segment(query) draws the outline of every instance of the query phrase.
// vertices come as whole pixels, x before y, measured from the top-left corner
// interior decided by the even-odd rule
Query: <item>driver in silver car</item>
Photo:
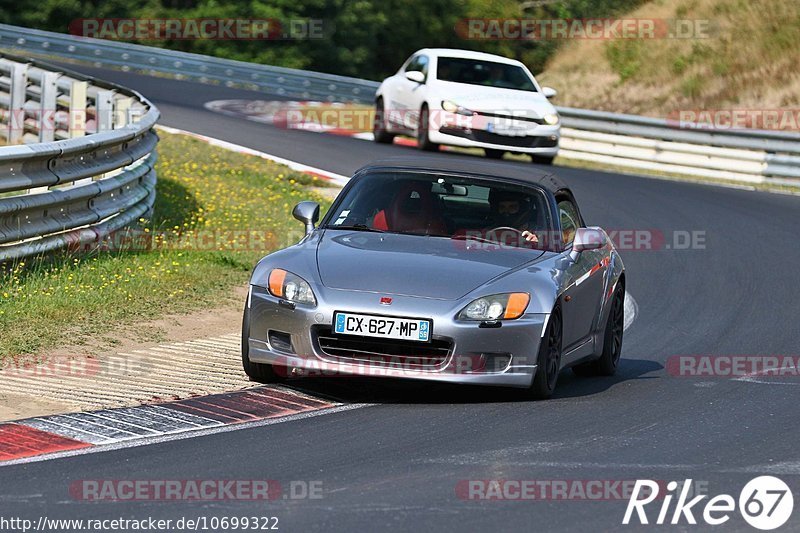
[[[535,228],[530,228],[531,210],[529,198],[523,197],[515,192],[492,189],[489,195],[489,202],[491,211],[488,220],[488,229],[507,228],[518,230],[527,242],[538,244],[538,237],[530,230]]]

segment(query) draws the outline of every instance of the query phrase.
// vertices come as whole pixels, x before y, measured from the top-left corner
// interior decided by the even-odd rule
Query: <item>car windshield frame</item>
[[[439,56],[436,61],[436,79],[440,81],[492,88],[503,89],[516,90],[528,92],[540,92],[533,78],[522,65],[518,65],[496,61],[480,59],[455,57]],[[485,66],[487,71],[493,68],[499,68],[509,70],[518,70],[522,76],[528,83],[527,87],[497,85],[493,83],[485,83],[491,79],[480,81],[476,80],[472,81],[461,79],[443,78],[441,75],[443,61],[462,62],[470,62],[476,64],[481,64]]]
[[[321,221],[318,229],[341,231],[361,231],[385,234],[419,236],[452,240],[464,237],[451,231],[444,235],[425,232],[403,231],[371,227],[362,222],[356,223],[359,227],[354,230],[351,223],[344,223],[348,218],[341,218],[345,204],[356,189],[362,186],[364,181],[377,179],[392,180],[399,176],[411,182],[414,177],[433,183],[440,179],[453,180],[452,185],[462,185],[465,181],[470,185],[480,186],[489,188],[496,187],[503,189],[519,189],[530,197],[532,202],[538,202],[537,208],[541,208],[544,219],[544,227],[536,228],[546,239],[537,250],[551,250],[552,243],[549,237],[555,230],[555,225],[550,196],[544,188],[537,184],[508,178],[441,171],[433,169],[372,168],[355,175],[334,202]],[[334,222],[341,219],[341,226]],[[475,240],[482,240],[482,237],[475,236]],[[508,246],[514,248],[525,248],[521,246]],[[471,239],[471,235],[467,233],[466,238]]]

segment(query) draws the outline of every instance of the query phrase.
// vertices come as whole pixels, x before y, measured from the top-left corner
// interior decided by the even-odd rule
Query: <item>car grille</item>
[[[506,114],[486,112],[482,112],[478,111],[480,112],[475,112],[476,115],[495,118],[500,118],[510,120],[515,120],[527,122],[532,122],[538,124],[545,124],[544,120],[540,118],[535,118],[523,116],[519,116],[510,114]]]
[[[460,128],[450,127],[442,127],[439,132],[447,134],[469,139],[480,142],[506,146],[525,148],[550,147],[555,147],[559,144],[557,140],[548,136],[525,136],[519,137],[502,135],[484,130],[470,130],[469,133]]]
[[[555,146],[555,141],[550,141],[542,136],[525,136],[519,137],[502,135],[482,130],[472,130],[475,141],[510,146],[531,148],[540,147],[550,147]]]
[[[320,328],[315,331],[316,342],[322,352],[326,355],[337,358],[362,363],[384,366],[399,366],[403,368],[435,369],[440,368],[446,364],[452,348],[452,342],[439,339],[434,339],[427,343],[366,337],[350,336],[341,336],[332,334],[330,328]]]

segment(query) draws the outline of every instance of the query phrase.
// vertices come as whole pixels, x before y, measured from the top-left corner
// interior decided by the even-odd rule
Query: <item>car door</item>
[[[603,292],[605,265],[603,259],[605,253],[604,249],[583,251],[574,258],[569,260],[565,273],[566,288],[562,298],[563,333],[563,347],[565,352],[584,343],[590,336]],[[570,251],[575,232],[582,224],[579,212],[571,196],[565,195],[556,197],[563,241],[566,251]]]
[[[410,132],[416,132],[419,112],[425,99],[426,83],[418,83],[405,78],[405,72],[417,71],[422,72],[427,81],[429,58],[424,54],[416,54],[408,63],[401,74],[394,88],[394,103],[395,117],[389,119],[398,127]]]

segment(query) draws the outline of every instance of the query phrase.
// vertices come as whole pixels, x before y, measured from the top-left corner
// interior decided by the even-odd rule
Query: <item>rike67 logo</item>
[[[723,494],[712,497],[704,502],[708,495],[695,495],[690,499],[690,491],[693,484],[691,479],[687,479],[682,485],[673,480],[667,484],[665,493],[658,493],[663,484],[650,480],[636,480],[622,523],[626,525],[638,522],[642,524],[697,524],[700,517],[707,525],[716,526],[726,523],[737,508],[737,502],[732,495]],[[787,484],[780,479],[772,476],[760,476],[749,481],[740,492],[738,499],[738,511],[747,523],[760,530],[773,530],[785,524],[791,516],[793,509],[793,495]],[[644,508],[657,500],[661,503],[654,505],[649,516]],[[655,508],[659,508],[655,521],[651,522]],[[674,499],[676,503],[671,509]]]

